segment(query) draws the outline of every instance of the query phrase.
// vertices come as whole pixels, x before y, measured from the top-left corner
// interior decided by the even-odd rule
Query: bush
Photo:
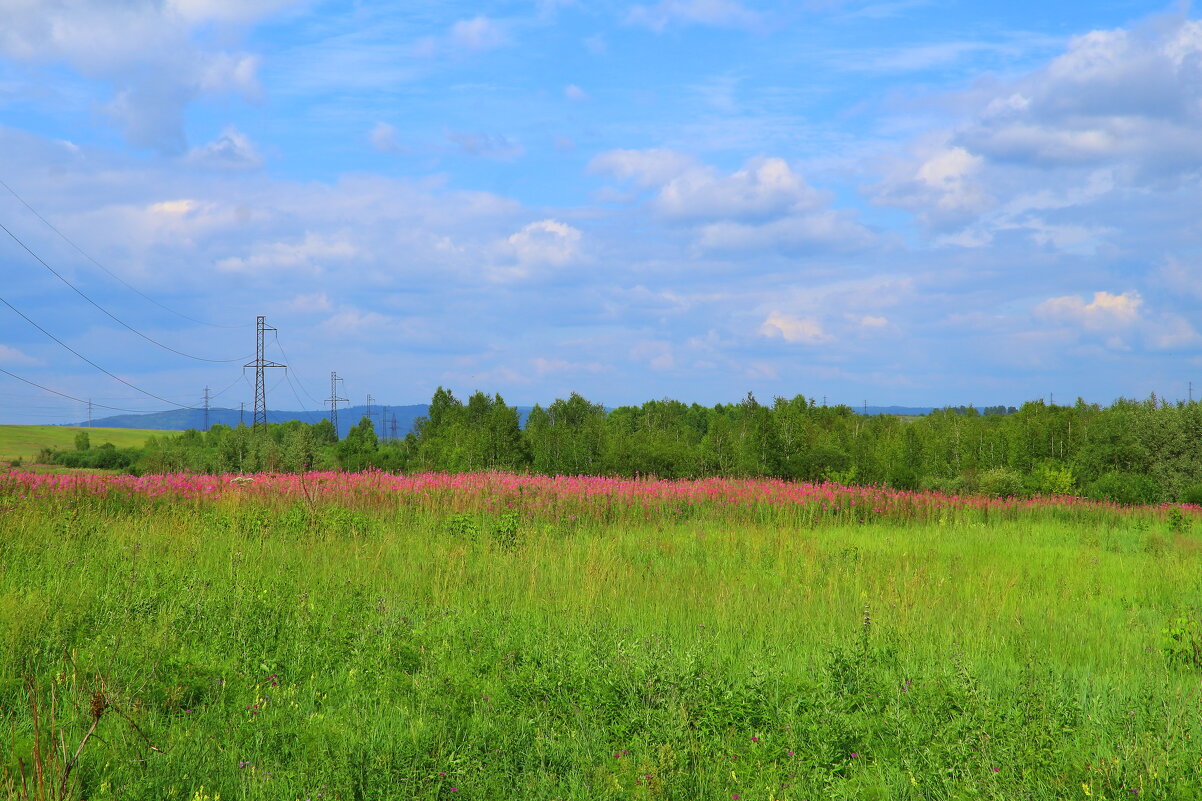
[[[1180,497],[1181,502],[1193,505],[1202,505],[1202,484],[1196,484],[1183,490]]]
[[[1076,478],[1071,468],[1065,465],[1049,464],[1043,464],[1031,475],[1030,486],[1035,493],[1047,495],[1074,495],[1078,490]]]
[[[977,488],[980,493],[1001,497],[1009,497],[1023,494],[1024,484],[1022,476],[1016,472],[1007,468],[993,468],[979,473],[977,477]]]
[[[1088,486],[1086,493],[1088,497],[1101,500],[1108,500],[1125,505],[1142,505],[1159,503],[1161,495],[1160,488],[1156,481],[1149,476],[1113,471],[1097,479]]]

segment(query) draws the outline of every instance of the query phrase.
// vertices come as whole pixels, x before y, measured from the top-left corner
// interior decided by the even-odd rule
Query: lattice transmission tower
[[[337,391],[337,382],[344,380],[337,376],[336,372],[332,371],[330,375],[330,398],[325,402],[330,404],[330,420],[333,425],[335,432],[335,436],[339,437],[337,405],[340,402],[350,402],[345,398],[339,397]]]
[[[256,430],[267,427],[267,418],[265,376],[264,371],[268,368],[286,368],[286,365],[264,359],[264,336],[266,331],[278,330],[265,324],[265,316],[256,316],[256,359],[243,367],[254,367],[256,376],[254,410],[252,430]]]

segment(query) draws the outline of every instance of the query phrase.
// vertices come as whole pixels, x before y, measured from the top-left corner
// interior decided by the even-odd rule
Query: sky
[[[1186,399],[1202,372],[1202,13],[1183,3],[871,0],[589,0],[355,2],[341,0],[0,0],[0,370],[0,423],[56,423],[86,419],[84,403],[145,411],[199,405],[207,386],[214,406],[252,405],[256,315],[273,327],[265,357],[289,368],[268,372],[269,407],[321,409],[335,370],[351,403],[423,404],[440,384],[463,397],[478,389],[523,406],[577,393],[610,406],[667,398],[705,404],[801,395],[849,405],[1015,405],[1037,398],[1107,404],[1120,397]]]

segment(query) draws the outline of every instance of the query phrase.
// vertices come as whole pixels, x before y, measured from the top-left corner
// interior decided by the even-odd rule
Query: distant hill
[[[126,414],[100,418],[94,421],[96,427],[149,429],[179,431],[190,429],[202,429],[204,425],[204,414],[202,410],[182,409],[142,414]],[[388,431],[382,430],[381,415],[382,406],[372,406],[372,417],[377,433],[382,436],[392,434],[391,418],[396,415],[396,436],[402,437],[411,432],[415,421],[428,413],[428,404],[416,404],[401,406],[388,406],[389,422]],[[855,413],[872,415],[924,416],[940,407],[871,406],[854,406]],[[328,411],[302,411],[268,410],[268,422],[275,423],[298,420],[311,424],[328,417]],[[253,419],[249,409],[244,415],[238,410],[223,408],[212,408],[209,412],[209,425],[223,424],[235,428],[242,419],[249,425]],[[339,409],[339,436],[344,437],[349,431],[367,412],[367,407],[362,405]],[[523,427],[531,407],[517,407]]]
[[[204,414],[203,410],[181,409],[170,411],[141,414],[126,414],[96,419],[93,424],[98,427],[150,429],[176,431],[204,428]],[[392,435],[392,418],[396,418],[396,437],[403,437],[412,431],[415,421],[428,413],[428,404],[417,404],[401,406],[372,406],[372,418],[377,434],[383,437]],[[279,423],[296,420],[311,424],[328,417],[328,411],[293,411],[268,409],[268,423]],[[235,428],[241,420],[250,426],[253,416],[249,409],[244,414],[238,410],[223,408],[210,408],[209,413],[209,425],[223,424]],[[367,407],[362,405],[338,409],[339,438],[346,436],[352,426],[358,423],[367,413]],[[522,425],[531,407],[517,407]],[[386,408],[388,413],[388,425],[385,431],[381,418],[381,411]]]
[[[916,407],[894,406],[857,406],[851,408],[858,413],[870,415],[924,416],[941,407]]]

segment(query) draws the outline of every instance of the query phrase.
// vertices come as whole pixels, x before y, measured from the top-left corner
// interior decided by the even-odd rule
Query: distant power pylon
[[[88,426],[89,428],[93,427],[93,402],[89,399],[87,403],[88,409]]]
[[[398,425],[396,413],[393,410],[391,417],[390,439],[395,441],[397,439],[398,431]]]
[[[286,368],[286,365],[266,360],[264,356],[264,335],[266,331],[278,330],[265,324],[265,316],[256,316],[256,359],[243,367],[254,367],[256,375],[253,429],[265,428],[267,424],[265,377],[264,372],[266,368]]]
[[[240,419],[239,425],[244,427],[244,410],[245,404],[243,400],[240,404],[240,416],[239,421]]]
[[[366,415],[370,422],[373,416],[373,405],[374,399],[370,392],[367,396]]]
[[[335,436],[339,436],[337,405],[340,402],[348,402],[346,398],[339,397],[337,393],[337,382],[344,380],[339,378],[336,373],[332,371],[330,375],[330,397],[326,402],[330,404],[330,420],[334,428]]]
[[[207,385],[204,389],[203,414],[203,430],[207,432],[210,427],[210,419],[209,415],[210,409],[210,389]]]

